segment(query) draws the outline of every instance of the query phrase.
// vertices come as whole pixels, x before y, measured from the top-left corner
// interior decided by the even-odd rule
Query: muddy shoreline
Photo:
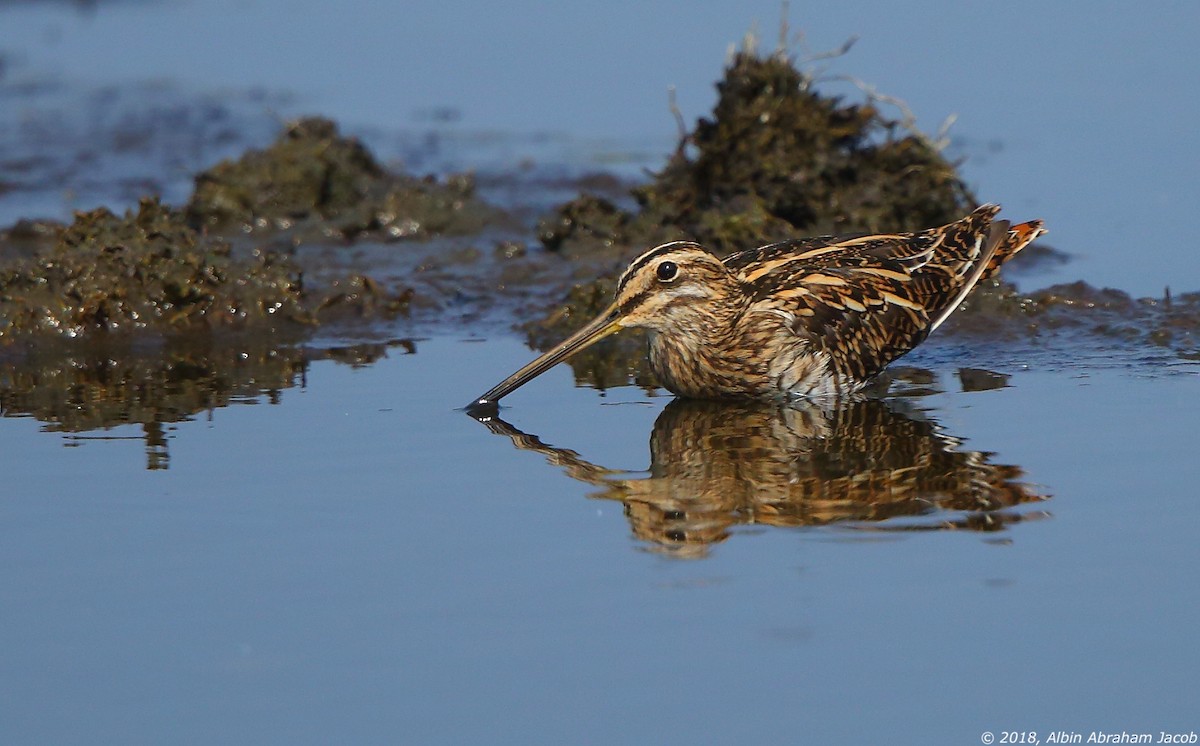
[[[552,191],[575,196],[547,210],[518,201],[500,206],[481,198],[473,175],[421,176],[388,166],[331,120],[313,117],[288,123],[269,148],[250,148],[194,175],[191,195],[179,205],[167,205],[148,190],[137,208],[118,216],[103,206],[78,212],[70,225],[29,218],[0,231],[0,390],[5,415],[30,414],[70,430],[155,419],[165,412],[190,414],[219,404],[213,393],[274,380],[283,387],[299,361],[338,356],[343,345],[304,347],[313,337],[372,340],[384,350],[397,339],[445,329],[478,334],[515,327],[538,349],[557,342],[608,302],[615,278],[629,258],[654,243],[683,238],[699,241],[719,254],[794,236],[859,231],[914,230],[951,221],[979,202],[930,138],[891,119],[871,100],[851,102],[821,94],[808,74],[784,55],[741,52],[727,66],[714,111],[683,134],[661,170],[634,184],[602,174],[557,182]],[[1136,299],[1121,291],[1075,282],[1024,293],[997,279],[976,290],[938,335],[974,345],[1117,347],[1184,361],[1200,358],[1200,292]],[[600,388],[631,383],[654,388],[638,334],[600,344],[572,362],[578,381]],[[168,395],[142,385],[141,401],[130,404],[126,389],[131,379],[189,381]],[[68,417],[58,404],[100,389],[99,399],[126,403],[113,409],[84,404]],[[1037,244],[1013,264],[1067,261],[1065,253]],[[245,360],[259,360],[270,369],[245,375]],[[22,185],[5,182],[9,195]]]

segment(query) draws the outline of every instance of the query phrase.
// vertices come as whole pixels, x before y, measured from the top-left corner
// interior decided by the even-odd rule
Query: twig
[[[856,35],[850,37],[840,46],[834,49],[812,54],[805,57],[800,60],[801,64],[807,65],[817,61],[836,58],[847,54],[860,38]]]
[[[849,82],[861,90],[867,97],[869,101],[889,105],[897,109],[902,115],[898,123],[903,129],[932,149],[939,152],[945,149],[949,144],[948,131],[957,119],[957,114],[950,114],[939,127],[935,136],[931,137],[918,128],[916,115],[903,99],[879,92],[876,87],[850,75],[838,75],[827,79]]]
[[[777,45],[777,54],[786,56],[789,46],[788,34],[789,36],[789,4],[788,0],[781,1],[781,16],[779,33],[779,37]]]
[[[818,61],[834,59],[846,55],[858,40],[858,36],[851,36],[840,46],[834,49],[807,55],[800,60],[799,65],[802,69],[806,89],[826,72],[827,66],[815,67],[811,64]]]
[[[685,120],[677,103],[676,92],[676,88],[673,84],[668,87],[668,97],[669,109],[676,121],[679,136],[681,143],[687,139],[687,132]]]

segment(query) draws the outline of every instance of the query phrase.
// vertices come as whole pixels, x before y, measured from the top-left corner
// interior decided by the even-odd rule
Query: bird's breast
[[[760,328],[747,333],[702,342],[665,332],[651,333],[649,355],[651,367],[662,386],[678,395],[694,398],[725,398],[730,397],[783,398],[836,395],[842,388],[833,373],[827,357],[815,352],[802,340],[780,326],[776,333]]]

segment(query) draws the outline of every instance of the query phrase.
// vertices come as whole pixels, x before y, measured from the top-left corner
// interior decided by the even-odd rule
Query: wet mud
[[[427,238],[436,235],[478,233],[493,215],[491,209],[474,197],[474,181],[469,174],[454,175],[442,180],[387,171],[358,139],[341,136],[334,121],[311,117],[290,124],[269,149],[249,151],[236,160],[226,160],[196,176],[194,193],[185,208],[190,224],[203,229],[285,230],[302,240],[371,238],[381,240]]]
[[[121,218],[104,208],[77,214],[75,221],[55,232],[52,245],[28,258],[8,263],[0,272],[0,338],[6,339],[52,332],[70,338],[134,328],[178,328],[200,322],[223,325],[256,323],[271,317],[301,322],[308,316],[299,301],[298,272],[270,254],[244,260],[233,256],[229,243],[200,234],[188,226],[182,214],[150,198]]]
[[[184,213],[147,198],[136,208],[119,217],[105,208],[79,213],[70,225],[45,229],[35,237],[46,246],[33,248],[30,256],[14,258],[0,266],[0,342],[32,341],[47,335],[75,338],[146,330],[169,334],[201,327],[315,325],[320,314],[353,306],[357,311],[378,310],[394,314],[405,310],[410,292],[406,289],[390,291],[366,277],[350,277],[318,289],[304,287],[303,272],[287,255],[257,250],[236,254],[229,241],[193,229]]]

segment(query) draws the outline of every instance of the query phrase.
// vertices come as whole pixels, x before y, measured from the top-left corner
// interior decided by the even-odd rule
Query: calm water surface
[[[898,739],[973,744],[985,729],[1195,729],[1197,585],[1194,425],[1200,413],[1193,368],[1016,372],[1007,388],[962,393],[953,367],[935,366],[942,394],[886,401],[902,422],[930,424],[892,450],[923,436],[954,439],[932,450],[975,454],[1044,499],[1008,509],[1018,520],[991,531],[929,530],[959,522],[972,511],[930,505],[924,514],[785,527],[734,521],[699,551],[678,551],[680,534],[638,534],[639,502],[604,498],[574,467],[496,435],[453,408],[495,377],[479,368],[508,369],[529,354],[519,344],[436,338],[362,369],[320,361],[272,404],[249,400],[181,422],[168,432],[169,469],[148,470],[140,428],[121,426],[79,440],[22,418],[0,420],[0,446],[6,457],[0,587],[4,611],[2,729],[6,743],[126,742],[695,742]],[[648,444],[670,398],[626,387],[599,394],[575,387],[562,367],[522,391],[502,414],[511,425],[636,484],[667,479],[672,453],[660,434],[654,468]],[[792,458],[796,469],[839,468],[818,451]]]

